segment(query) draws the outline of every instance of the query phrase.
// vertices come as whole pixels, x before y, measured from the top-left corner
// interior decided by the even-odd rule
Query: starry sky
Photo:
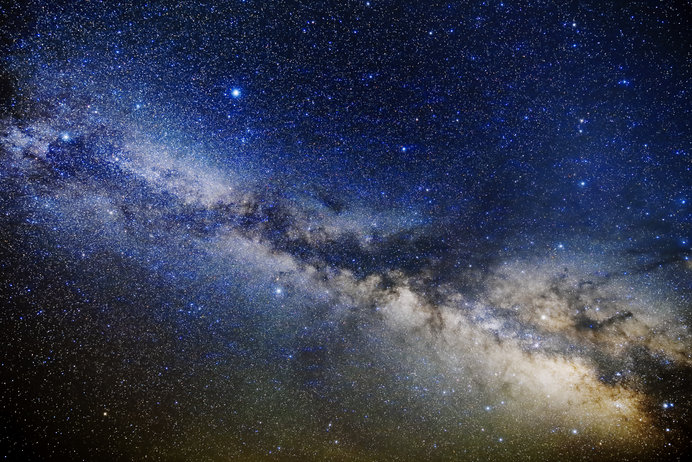
[[[676,460],[692,449],[692,266],[691,5],[687,2],[628,1],[260,1],[28,1],[0,6],[0,448],[6,460],[319,461],[520,460]]]

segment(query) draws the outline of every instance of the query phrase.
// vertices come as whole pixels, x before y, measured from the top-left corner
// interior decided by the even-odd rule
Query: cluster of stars
[[[0,46],[6,64],[0,101],[0,270],[3,389],[2,445],[12,459],[296,459],[418,460],[467,458],[485,460],[624,459],[675,459],[690,451],[689,333],[690,267],[689,46],[684,7],[669,4],[551,5],[528,2],[431,3],[409,2],[184,2],[174,7],[150,2],[74,2],[55,8],[34,0],[3,10],[7,39]]]

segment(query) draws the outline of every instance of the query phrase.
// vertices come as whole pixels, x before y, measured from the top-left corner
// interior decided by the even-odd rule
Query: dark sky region
[[[677,460],[691,450],[692,183],[690,2],[649,1],[234,1],[218,2],[19,1],[0,6],[0,450],[5,460],[332,461],[578,461]]]

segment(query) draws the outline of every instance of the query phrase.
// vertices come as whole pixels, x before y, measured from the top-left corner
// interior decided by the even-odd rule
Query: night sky
[[[317,461],[524,460],[675,460],[692,450],[692,59],[692,7],[688,2],[536,1],[495,0],[467,2],[233,0],[225,2],[22,1],[0,7],[0,450],[7,460]]]

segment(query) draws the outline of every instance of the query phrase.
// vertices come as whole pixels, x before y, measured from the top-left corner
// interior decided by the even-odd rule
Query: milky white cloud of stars
[[[677,460],[691,449],[692,188],[690,119],[689,5],[654,2],[539,2],[257,1],[218,2],[29,2],[0,7],[0,381],[0,446],[6,460],[282,460],[309,461],[534,460]]]

